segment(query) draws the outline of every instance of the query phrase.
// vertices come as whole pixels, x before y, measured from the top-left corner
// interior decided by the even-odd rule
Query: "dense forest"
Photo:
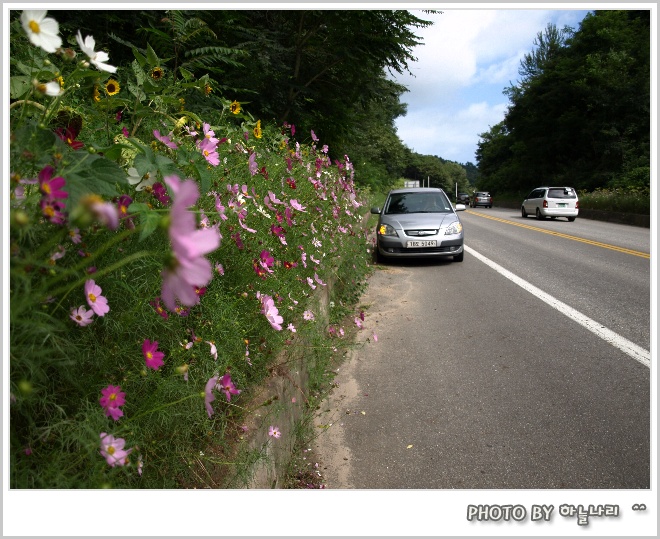
[[[519,67],[520,80],[505,90],[510,102],[505,118],[480,136],[477,153],[478,187],[497,193],[523,194],[540,184],[569,185],[587,192],[602,188],[649,189],[650,182],[650,11],[600,10],[588,14],[577,31],[549,26],[536,37],[534,50],[525,56]]]
[[[181,67],[197,77],[207,74],[213,93],[208,100],[197,96],[196,110],[214,107],[214,100],[222,97],[240,102],[246,111],[265,122],[294,124],[299,133],[314,131],[332,150],[334,159],[349,156],[355,167],[357,183],[376,191],[386,189],[401,177],[430,178],[431,184],[453,190],[457,181],[461,190],[468,189],[469,180],[463,167],[436,156],[415,154],[398,138],[394,121],[407,112],[402,97],[408,89],[392,80],[396,74],[406,73],[415,61],[414,48],[423,43],[415,32],[433,23],[404,10],[251,10],[121,11],[51,10],[66,35],[81,29],[101,38],[100,47],[111,48],[117,65],[129,67],[134,60],[133,47],[145,55],[149,45],[166,64],[162,66],[166,77],[180,77]]]
[[[150,46],[163,61],[163,77],[174,80],[184,72],[196,77],[207,76],[214,93],[206,98],[192,95],[188,104],[201,112],[218,106],[221,99],[237,100],[255,118],[281,125],[285,122],[295,125],[299,133],[314,131],[332,150],[334,160],[348,155],[355,166],[357,183],[380,192],[401,178],[423,180],[452,192],[479,189],[518,195],[541,183],[569,184],[583,190],[634,186],[647,189],[650,183],[650,11],[600,10],[589,13],[577,29],[548,27],[539,34],[519,66],[520,79],[504,90],[510,102],[504,119],[479,136],[475,164],[450,162],[437,155],[421,155],[409,150],[396,134],[395,119],[406,114],[405,87],[393,81],[394,75],[406,72],[415,61],[414,48],[423,44],[417,32],[433,23],[404,10],[149,10],[121,11],[51,10],[67,36],[81,28],[99,38],[99,47],[112,48],[113,60],[128,69],[135,60],[133,49],[145,54]]]

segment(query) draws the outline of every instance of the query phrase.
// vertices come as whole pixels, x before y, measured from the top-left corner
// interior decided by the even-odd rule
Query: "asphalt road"
[[[360,346],[338,370],[337,386],[317,420],[326,431],[317,442],[327,487],[345,489],[650,489],[650,366],[651,327],[649,229],[585,220],[524,220],[515,210],[478,208],[461,212],[467,247],[464,261],[394,261],[382,266],[372,276],[362,302],[366,312],[365,327],[359,334]],[[522,281],[514,281],[492,268],[500,266]],[[589,321],[586,327],[567,315],[567,310]]]

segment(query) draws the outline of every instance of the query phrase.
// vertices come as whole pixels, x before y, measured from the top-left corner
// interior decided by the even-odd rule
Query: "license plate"
[[[566,203],[557,203],[557,207],[560,208],[564,208],[568,207],[568,204]]]
[[[412,241],[408,241],[406,245],[408,249],[409,248],[437,247],[437,240],[414,240]]]

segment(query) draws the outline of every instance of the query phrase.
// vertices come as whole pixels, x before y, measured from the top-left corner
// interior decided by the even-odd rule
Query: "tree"
[[[569,184],[579,189],[591,190],[599,187],[628,184],[649,185],[650,81],[650,24],[648,11],[596,11],[588,14],[576,32],[566,29],[560,32],[550,25],[535,41],[536,49],[521,61],[519,83],[506,89],[510,104],[503,123],[482,136],[477,153],[481,188],[517,191],[526,190],[539,183]]]

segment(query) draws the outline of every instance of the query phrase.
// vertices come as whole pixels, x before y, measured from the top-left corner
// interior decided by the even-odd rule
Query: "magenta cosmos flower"
[[[216,387],[225,392],[228,403],[231,399],[231,395],[237,395],[242,392],[236,388],[232,381],[229,373],[226,373],[219,381]]]
[[[158,345],[158,341],[151,342],[147,339],[145,339],[142,346],[142,350],[145,361],[147,367],[152,369],[157,370],[164,364],[163,357],[164,357],[164,353],[157,350]]]
[[[175,311],[177,298],[183,306],[194,306],[200,302],[196,289],[206,286],[213,276],[212,264],[203,256],[218,248],[220,244],[220,236],[217,228],[197,228],[195,214],[187,209],[196,203],[199,197],[198,185],[192,180],[180,181],[176,175],[163,178],[174,194],[174,199],[170,213],[170,222],[169,233],[173,254],[173,259],[169,267],[163,270],[162,301],[169,310]]]
[[[271,426],[269,428],[268,435],[275,438],[279,438],[281,437],[281,433],[277,427]]]
[[[99,434],[101,439],[100,448],[100,453],[111,467],[126,465],[131,449],[127,450],[124,450],[125,440],[121,438],[117,438],[104,432]]]
[[[123,415],[123,411],[119,407],[125,405],[125,393],[121,391],[121,387],[109,385],[101,391],[102,395],[99,401],[100,405],[104,408],[106,416],[112,417],[116,421]]]
[[[64,199],[68,197],[68,193],[62,190],[66,183],[65,179],[62,176],[52,177],[55,170],[53,166],[47,165],[39,172],[38,177],[40,189],[44,196],[53,199]]]
[[[96,284],[94,280],[87,280],[84,289],[87,302],[94,312],[99,316],[104,316],[110,309],[106,298],[101,295],[102,291],[101,287]]]
[[[92,323],[93,321],[94,312],[91,310],[87,311],[84,306],[81,306],[76,309],[73,309],[71,313],[70,318],[76,322],[79,326],[84,327]]]

